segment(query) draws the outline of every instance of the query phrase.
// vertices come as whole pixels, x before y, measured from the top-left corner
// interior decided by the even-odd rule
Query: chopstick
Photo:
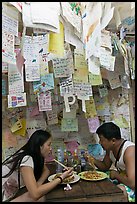
[[[68,170],[68,167],[63,164],[57,160],[55,158],[54,161],[61,165],[63,167],[67,170]]]

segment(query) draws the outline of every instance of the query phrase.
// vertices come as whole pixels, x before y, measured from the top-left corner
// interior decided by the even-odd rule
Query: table
[[[54,189],[47,194],[46,195],[46,202],[127,202],[127,200],[124,195],[121,189],[120,189],[108,179],[106,179],[99,181],[87,181],[80,179],[78,182],[71,184],[72,189],[69,191],[64,191],[64,186],[63,184],[59,185]]]

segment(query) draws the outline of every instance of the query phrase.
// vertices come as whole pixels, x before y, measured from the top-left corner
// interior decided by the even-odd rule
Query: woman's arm
[[[45,182],[45,181],[48,177],[50,173],[50,172],[47,166],[46,165],[45,163],[44,166],[43,171],[41,176],[37,182],[38,186],[39,186]]]
[[[59,184],[61,183],[61,179],[59,178],[57,178],[54,180],[45,184],[40,185],[40,181],[38,185],[37,183],[33,172],[33,168],[26,166],[22,166],[21,169],[21,173],[23,178],[24,184],[25,184],[28,191],[32,199],[37,200],[54,188]],[[65,171],[61,176],[63,180],[65,178],[72,175],[72,168],[67,171]]]

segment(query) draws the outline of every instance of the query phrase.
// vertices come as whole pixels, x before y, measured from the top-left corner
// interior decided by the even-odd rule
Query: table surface
[[[46,201],[51,202],[75,202],[127,202],[127,201],[121,189],[120,189],[108,179],[106,179],[98,181],[87,181],[80,179],[78,182],[71,184],[72,189],[68,191],[65,191],[64,188],[66,186],[65,184],[61,184],[47,194],[46,195]]]

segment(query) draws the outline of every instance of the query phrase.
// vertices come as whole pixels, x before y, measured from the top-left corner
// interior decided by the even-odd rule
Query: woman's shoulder
[[[22,160],[20,166],[29,166],[33,168],[34,168],[34,164],[32,156],[28,155],[25,155]]]

